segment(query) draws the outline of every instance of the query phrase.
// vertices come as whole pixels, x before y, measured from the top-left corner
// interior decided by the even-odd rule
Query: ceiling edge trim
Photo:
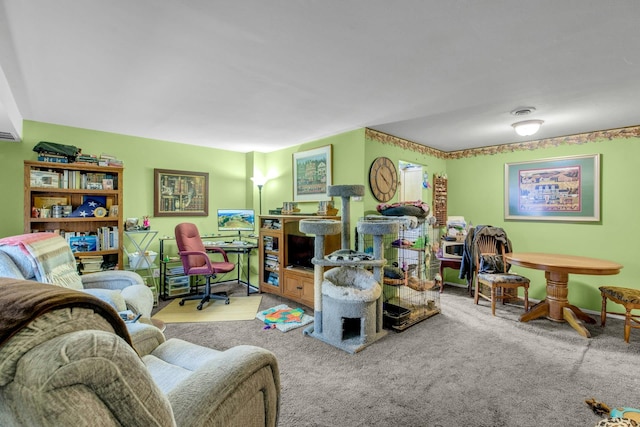
[[[385,144],[393,145],[404,149],[442,159],[447,159],[448,153],[443,151],[439,150],[404,139],[368,128],[365,128],[365,138]]]
[[[601,142],[605,140],[622,139],[640,137],[640,125],[627,127],[597,131],[558,137],[549,138],[524,142],[507,144],[448,152],[447,159],[458,159],[478,156],[491,155],[521,151],[529,151],[539,149],[551,148],[563,145],[579,145],[591,142]]]
[[[514,152],[556,147],[562,145],[578,145],[590,142],[598,142],[606,140],[634,138],[640,137],[640,125],[591,132],[524,142],[506,144],[447,152],[439,150],[397,137],[367,128],[365,128],[365,137],[386,144],[397,146],[401,148],[447,160]]]

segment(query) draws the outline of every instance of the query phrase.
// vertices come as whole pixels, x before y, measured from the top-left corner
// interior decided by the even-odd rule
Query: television
[[[315,241],[313,236],[288,234],[287,249],[287,262],[288,266],[310,269],[315,268],[311,261],[315,253]]]
[[[229,231],[255,231],[255,214],[254,210],[248,209],[218,209],[217,214],[218,229],[220,232]]]

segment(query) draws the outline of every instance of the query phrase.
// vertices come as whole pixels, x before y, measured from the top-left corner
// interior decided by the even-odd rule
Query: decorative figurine
[[[143,219],[143,225],[142,229],[145,230],[149,230],[150,228],[150,223],[149,218],[148,216],[144,216]]]

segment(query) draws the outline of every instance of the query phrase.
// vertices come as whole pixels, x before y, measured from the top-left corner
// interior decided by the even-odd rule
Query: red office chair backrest
[[[235,264],[228,262],[228,258],[226,254],[222,249],[216,248],[215,251],[221,253],[225,262],[211,262],[195,224],[189,223],[180,223],[175,228],[175,233],[176,241],[185,274],[213,274],[217,272],[227,272],[235,269]]]
[[[204,267],[208,264],[208,259],[205,248],[195,224],[189,223],[180,223],[175,228],[175,234],[177,246],[180,253],[185,252],[199,252],[203,255],[193,254],[195,255],[180,255],[185,270],[185,274],[189,274],[189,270],[193,268]]]

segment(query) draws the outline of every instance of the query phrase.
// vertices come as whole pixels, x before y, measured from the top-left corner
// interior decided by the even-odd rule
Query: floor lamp
[[[251,180],[255,183],[258,188],[259,192],[259,214],[262,215],[262,189],[267,180],[265,177],[252,177]]]

